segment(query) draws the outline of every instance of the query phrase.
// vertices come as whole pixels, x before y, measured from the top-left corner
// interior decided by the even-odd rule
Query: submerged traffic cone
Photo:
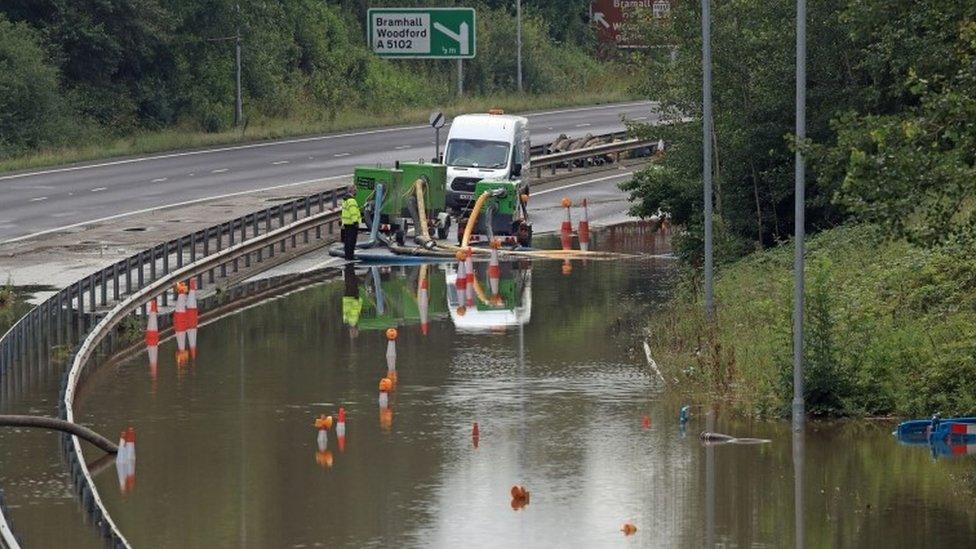
[[[422,334],[426,336],[429,330],[429,285],[427,275],[427,265],[425,264],[420,267],[420,276],[418,292],[418,304],[421,330]]]
[[[501,244],[499,240],[496,239],[491,242],[491,255],[488,270],[489,286],[493,298],[497,298],[499,294],[500,280],[501,274],[498,257],[498,250]]]
[[[465,271],[467,278],[467,284],[470,288],[474,283],[475,273],[473,265],[473,251],[469,246],[465,251]]]
[[[187,291],[186,286],[182,283],[176,284],[177,297],[175,309],[173,316],[173,326],[177,345],[176,360],[177,366],[183,366],[187,364],[189,356],[186,346],[187,314],[186,312],[187,296]]]
[[[583,213],[582,218],[579,223],[578,232],[578,237],[580,249],[583,251],[589,251],[590,236],[588,218],[588,206],[587,199],[584,198],[582,202]]]
[[[397,356],[396,349],[396,340],[398,336],[398,331],[394,328],[390,328],[386,330],[386,336],[388,340],[386,355],[386,360],[389,373],[396,370],[396,360]]]
[[[194,278],[189,281],[189,290],[187,295],[186,310],[187,335],[189,347],[189,358],[195,361],[197,353],[198,310],[196,292],[196,279]]]
[[[145,338],[149,363],[149,372],[151,381],[155,381],[157,376],[158,350],[159,340],[158,317],[158,308],[155,298],[150,303]]]
[[[466,295],[467,281],[467,277],[465,271],[465,264],[463,256],[463,252],[459,251],[458,256],[459,260],[456,271],[456,279],[455,284],[459,303],[463,303]]]
[[[566,217],[561,226],[560,235],[561,245],[563,250],[569,250],[572,246],[572,232],[571,209],[572,201],[567,197],[562,199],[561,203],[566,212]]]
[[[340,406],[337,417],[336,432],[338,445],[340,451],[344,451],[345,447],[346,425],[345,421],[346,415],[344,408]]]
[[[127,429],[124,434],[125,443],[126,449],[126,459],[132,461],[136,460],[136,456],[135,445],[136,437],[134,428],[130,426]]]

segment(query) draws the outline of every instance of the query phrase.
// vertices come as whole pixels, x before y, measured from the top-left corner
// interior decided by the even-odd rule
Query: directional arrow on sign
[[[610,25],[605,18],[604,13],[600,12],[594,12],[592,18],[593,22],[600,24],[602,24],[605,28],[609,29]]]
[[[457,34],[445,26],[438,22],[435,22],[433,26],[439,31],[454,40],[458,42],[461,55],[468,55],[469,53],[468,35],[469,29],[467,23],[461,23]]]

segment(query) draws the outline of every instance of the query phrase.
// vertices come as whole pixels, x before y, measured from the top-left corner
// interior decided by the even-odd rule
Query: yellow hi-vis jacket
[[[358,226],[361,221],[361,213],[357,201],[351,197],[343,201],[341,213],[341,220],[343,225],[353,225]]]
[[[359,321],[363,301],[361,297],[356,297],[344,296],[342,300],[343,314],[343,320],[345,324],[351,327],[357,326]]]

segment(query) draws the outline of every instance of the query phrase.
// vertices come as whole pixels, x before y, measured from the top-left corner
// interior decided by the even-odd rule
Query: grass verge
[[[827,230],[809,240],[806,277],[805,374],[807,410],[818,416],[899,414],[925,416],[940,410],[946,415],[976,413],[976,252],[960,247],[926,249],[883,238],[879,229],[869,225],[854,225]],[[787,416],[792,396],[792,244],[757,253],[724,267],[716,279],[717,324],[710,330],[703,317],[699,293],[688,286],[680,288],[668,309],[651,323],[650,342],[655,358],[678,391],[699,398],[724,400],[741,413],[774,416]]]
[[[471,112],[483,112],[494,106],[513,113],[555,108],[612,103],[640,99],[631,93],[611,90],[559,95],[539,95],[511,94],[461,98],[447,105],[435,106],[428,105],[377,112],[358,110],[341,111],[331,118],[320,112],[308,109],[286,118],[251,117],[243,130],[210,133],[188,128],[178,128],[152,132],[142,132],[116,138],[95,139],[85,144],[38,151],[26,155],[0,160],[0,173],[111,158],[148,154],[166,151],[195,149],[214,146],[380,127],[426,123],[431,111],[438,108],[450,116]]]

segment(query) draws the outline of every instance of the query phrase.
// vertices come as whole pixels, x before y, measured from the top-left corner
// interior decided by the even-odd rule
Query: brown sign
[[[623,27],[625,21],[631,21],[642,11],[655,17],[661,17],[667,15],[671,8],[672,0],[593,0],[591,6],[591,23],[595,28],[598,38],[602,42],[626,47],[640,46],[639,40],[630,33],[623,33]]]

